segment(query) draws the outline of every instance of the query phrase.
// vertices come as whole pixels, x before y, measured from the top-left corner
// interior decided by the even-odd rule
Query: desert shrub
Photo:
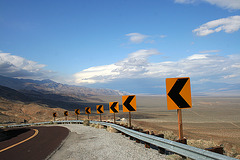
[[[172,140],[173,141],[178,139],[178,136],[171,131],[161,131],[162,134],[164,134],[164,138],[170,140]]]
[[[93,127],[100,129],[105,129],[103,128],[105,127],[100,124],[95,124],[95,126]]]
[[[230,157],[235,157],[236,159],[240,159],[240,156],[238,155],[239,153],[237,151],[235,146],[233,146],[230,150],[229,148],[226,152],[226,155]]]
[[[94,128],[95,126],[95,128],[99,128],[100,124],[95,124]]]
[[[84,120],[83,123],[84,126],[90,126],[90,121],[88,120]]]
[[[124,122],[120,122],[120,125],[128,125],[128,123]]]
[[[234,158],[239,159],[240,159],[240,155],[238,155]]]
[[[108,126],[106,130],[111,133],[119,133],[119,131],[114,128],[110,126]]]
[[[214,141],[209,141],[200,139],[201,140],[187,140],[188,145],[199,148],[203,149],[217,146],[218,145],[213,142]]]
[[[91,126],[89,127],[95,127],[95,124],[93,123],[89,125]]]

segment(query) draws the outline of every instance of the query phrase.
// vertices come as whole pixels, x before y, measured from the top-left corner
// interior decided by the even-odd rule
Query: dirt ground
[[[192,101],[193,107],[190,109],[182,109],[183,119],[183,135],[188,139],[202,140],[213,141],[215,144],[224,146],[224,150],[231,156],[235,157],[235,155],[240,154],[240,97],[192,97]],[[172,131],[178,136],[178,128],[177,111],[173,110],[167,110],[167,106],[166,97],[162,96],[137,96],[137,111],[132,113],[132,121],[133,125],[138,126],[147,130],[151,130],[157,133],[163,131]],[[107,102],[118,101],[121,105],[121,97],[101,97],[101,99]],[[121,110],[117,117],[123,118],[128,118],[128,113],[123,113]],[[112,114],[107,114],[105,118],[112,118]]]

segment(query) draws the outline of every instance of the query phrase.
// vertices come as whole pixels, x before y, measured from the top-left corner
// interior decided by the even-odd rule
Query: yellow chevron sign
[[[109,109],[110,113],[119,113],[119,103],[117,102],[109,102]]]
[[[68,111],[64,111],[64,116],[68,116]]]
[[[136,96],[134,95],[125,95],[127,96],[122,96],[123,111],[124,112],[131,112],[136,111]]]
[[[85,114],[91,114],[91,107],[85,107]]]
[[[53,117],[57,117],[57,113],[55,111],[53,114]]]
[[[190,83],[190,78],[188,77],[184,77],[180,78],[167,78],[166,81],[167,102],[167,104],[168,110],[181,109],[192,108],[191,92]]]
[[[100,114],[104,113],[104,109],[103,105],[97,105],[96,108],[98,114]]]
[[[75,114],[78,115],[80,114],[80,109],[75,109]]]

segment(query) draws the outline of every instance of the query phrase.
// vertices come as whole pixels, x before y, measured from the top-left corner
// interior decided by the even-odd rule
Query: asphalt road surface
[[[66,128],[58,126],[51,126],[47,127],[43,126],[45,127],[31,127],[12,129],[5,130],[5,132],[3,132],[9,136],[1,136],[5,134],[1,134],[0,145],[0,159],[3,160],[41,160],[45,159],[59,147],[64,139],[68,136],[69,132],[70,131]]]

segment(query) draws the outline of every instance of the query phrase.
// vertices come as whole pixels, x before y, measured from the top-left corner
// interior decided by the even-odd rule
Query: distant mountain
[[[11,100],[20,101],[26,102],[27,101],[31,101],[32,99],[24,94],[13,89],[3,86],[0,85],[0,97]]]
[[[77,86],[69,85],[58,83],[48,79],[46,80],[38,81],[40,80],[22,79],[12,78],[1,76],[0,77],[0,85],[8,87],[14,89],[18,91],[22,91],[26,92],[31,91],[35,91],[40,92],[46,94],[46,93],[59,94],[61,95],[74,97],[76,98],[93,96],[98,95],[121,95],[128,94],[127,92],[117,91],[119,90],[104,89],[100,89],[83,87]]]
[[[27,79],[19,79],[0,76],[0,123],[21,122],[25,119],[32,122],[47,120],[47,119],[52,120],[52,112],[57,112],[59,116],[58,118],[62,120],[61,117],[64,118],[62,115],[64,110],[74,111],[76,108],[80,109],[83,113],[86,106],[90,107],[94,110],[96,110],[96,105],[102,104],[107,111],[109,105],[102,100],[92,96],[103,95],[115,95],[119,96],[123,94],[128,94],[128,93],[115,90],[105,89],[98,89],[68,85],[55,82],[51,80],[42,80],[42,81]]]

